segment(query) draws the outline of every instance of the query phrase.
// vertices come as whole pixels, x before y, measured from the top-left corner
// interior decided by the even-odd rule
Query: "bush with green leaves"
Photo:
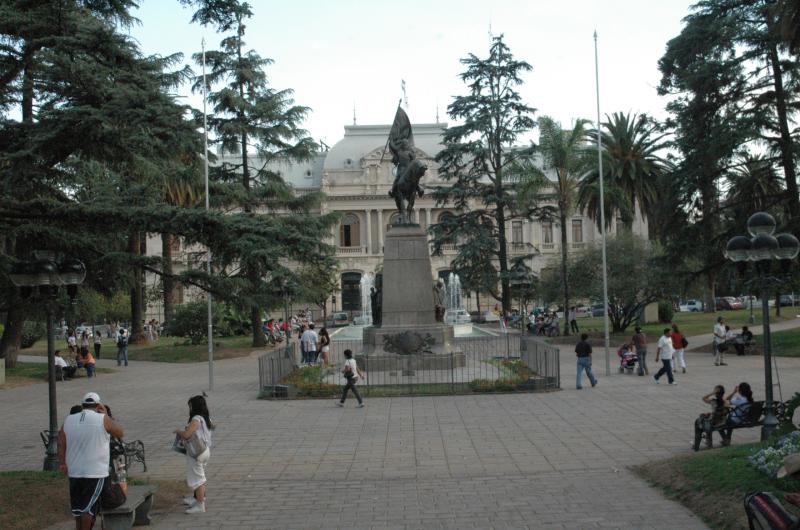
[[[668,301],[660,301],[658,304],[658,315],[659,323],[671,323],[673,318],[674,313],[674,309],[672,303]]]
[[[40,322],[26,321],[23,326],[21,344],[21,348],[25,349],[31,347],[39,340],[45,336],[46,330],[44,324]]]
[[[175,308],[172,319],[166,325],[165,331],[167,335],[186,338],[193,344],[199,344],[206,341],[208,320],[207,303],[204,301],[196,301],[183,304]],[[215,328],[220,319],[220,312],[218,307],[215,303],[212,307],[212,322]]]

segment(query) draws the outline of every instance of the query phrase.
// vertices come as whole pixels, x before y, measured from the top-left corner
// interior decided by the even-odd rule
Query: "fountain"
[[[473,327],[468,315],[463,306],[463,302],[461,285],[459,275],[451,272],[449,275],[446,287],[446,308],[444,321],[448,325],[453,326],[455,336],[471,335]]]
[[[371,326],[373,322],[372,317],[371,290],[374,285],[374,276],[370,273],[362,274],[360,282],[361,305],[362,309],[361,316],[357,319],[356,323],[364,326]]]

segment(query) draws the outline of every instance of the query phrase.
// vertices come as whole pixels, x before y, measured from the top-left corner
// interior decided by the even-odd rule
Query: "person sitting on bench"
[[[58,376],[59,368],[62,375],[62,379],[69,379],[73,378],[77,369],[75,366],[71,366],[61,355],[61,351],[56,349],[55,354],[54,363],[56,367],[56,375]]]
[[[753,344],[753,334],[748,328],[748,326],[743,326],[742,331],[736,338],[734,342],[734,346],[738,355],[745,355],[745,348]]]
[[[705,427],[708,423],[712,428],[724,421],[726,409],[724,396],[726,391],[722,385],[716,385],[711,393],[704,396],[701,400],[711,406],[711,412],[701,414],[696,420],[695,425],[696,431],[701,431],[706,430]],[[707,443],[708,447],[712,447],[712,432],[708,430],[708,435]]]
[[[726,424],[729,425],[738,425],[746,421],[749,415],[750,408],[753,402],[752,390],[748,383],[743,382],[734,388],[734,391],[726,397],[725,401],[731,409]],[[720,431],[723,437],[722,446],[730,446],[733,428],[725,428]]]
[[[77,368],[85,368],[87,373],[87,377],[93,377],[95,372],[95,366],[96,362],[94,356],[87,350],[79,352],[76,358],[76,362]]]

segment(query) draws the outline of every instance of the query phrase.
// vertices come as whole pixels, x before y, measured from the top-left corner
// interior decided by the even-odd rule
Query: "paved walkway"
[[[257,401],[257,361],[255,357],[218,361],[209,404],[217,427],[209,474],[208,514],[187,517],[178,507],[160,507],[154,528],[705,528],[702,522],[627,471],[630,465],[690,452],[693,419],[704,407],[699,398],[719,382],[730,388],[744,379],[752,384],[757,398],[764,395],[762,357],[730,357],[728,367],[714,367],[709,354],[687,354],[688,374],[678,376],[679,386],[655,385],[651,378],[632,375],[601,376],[597,389],[574,390],[574,361],[567,347],[562,359],[562,391],[545,394],[480,395],[369,399],[364,409],[334,407],[332,401]],[[97,390],[125,426],[127,438],[144,440],[151,478],[182,479],[185,461],[169,449],[172,430],[187,421],[187,398],[208,388],[207,364],[133,363],[117,373],[59,383],[59,410],[61,417],[88,390]],[[2,423],[0,469],[39,469],[43,453],[38,434],[47,422],[47,386],[38,384],[0,391],[0,419]],[[800,359],[778,359],[784,399],[800,387]],[[734,444],[757,440],[758,430],[735,433]],[[102,359],[99,364],[111,366],[115,363]]]

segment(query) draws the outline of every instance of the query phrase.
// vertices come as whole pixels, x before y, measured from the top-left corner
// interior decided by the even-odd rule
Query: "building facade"
[[[326,195],[320,213],[337,212],[342,219],[332,234],[319,234],[334,246],[339,265],[339,282],[341,291],[330,300],[328,309],[356,313],[361,310],[360,282],[363,275],[376,273],[383,261],[383,244],[386,234],[398,215],[394,201],[388,194],[393,182],[391,154],[385,146],[391,125],[345,125],[344,137],[328,150],[320,153],[310,162],[273,166],[299,194],[320,191]],[[561,227],[554,223],[535,220],[512,220],[507,226],[508,254],[510,258],[531,254],[526,263],[532,272],[538,275],[543,269],[554,265],[560,257]],[[417,157],[429,167],[422,184],[429,187],[445,183],[439,176],[435,157],[442,148],[441,141],[445,124],[414,124],[414,138]],[[566,225],[568,252],[576,252],[600,241],[601,234],[593,220],[581,212],[575,212],[569,219]],[[437,205],[428,194],[416,200],[415,220],[425,229],[453,212],[452,208]],[[431,279],[449,275],[451,262],[457,252],[456,245],[447,245],[440,256],[432,256]],[[198,253],[188,249],[175,248],[176,268],[198,261]],[[632,228],[635,235],[647,237],[648,229],[646,221],[638,211]],[[148,307],[148,318],[159,318],[160,302],[151,295]],[[148,254],[161,255],[161,239],[151,238],[148,242]],[[623,227],[615,218],[609,231],[611,235]],[[148,275],[148,287],[155,289],[159,279]],[[494,300],[482,300],[482,309],[493,306]],[[468,298],[468,309],[476,309],[473,298]],[[253,168],[259,166],[258,157],[252,157]],[[194,294],[188,289],[183,299],[191,298]],[[225,161],[229,155],[221,155],[221,161]]]

